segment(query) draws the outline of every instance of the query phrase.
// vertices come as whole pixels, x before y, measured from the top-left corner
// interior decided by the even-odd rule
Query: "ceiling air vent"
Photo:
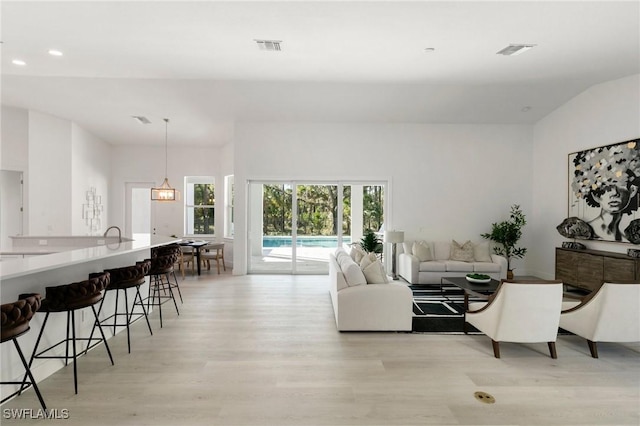
[[[147,117],[141,116],[132,116],[132,118],[133,118],[139,122],[139,123],[144,124],[150,124],[151,122]]]
[[[509,45],[496,53],[507,56],[517,55],[525,52],[537,45],[534,44],[511,44]]]
[[[281,46],[282,40],[261,40],[255,39],[256,43],[257,43],[260,50],[273,51],[281,51]]]

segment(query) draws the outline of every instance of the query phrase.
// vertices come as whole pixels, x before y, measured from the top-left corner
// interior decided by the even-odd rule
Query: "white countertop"
[[[177,238],[145,234],[135,234],[132,241],[124,241],[121,243],[112,243],[100,246],[63,251],[50,254],[34,256],[23,258],[4,259],[0,264],[0,281],[30,274],[77,264],[97,259],[110,257],[151,248],[179,241]],[[44,250],[51,250],[50,246]]]

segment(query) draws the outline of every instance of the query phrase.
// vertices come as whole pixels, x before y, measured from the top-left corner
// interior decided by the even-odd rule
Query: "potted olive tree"
[[[503,221],[499,223],[493,223],[491,232],[480,235],[484,238],[490,240],[500,245],[494,247],[494,253],[505,257],[507,261],[507,279],[513,279],[513,270],[511,266],[511,260],[514,258],[523,258],[527,251],[527,248],[519,247],[515,247],[522,235],[522,229],[526,224],[526,220],[525,216],[521,210],[519,205],[514,204],[511,208],[510,216],[508,220]]]

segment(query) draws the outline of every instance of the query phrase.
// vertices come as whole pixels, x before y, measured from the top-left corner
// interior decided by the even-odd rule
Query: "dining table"
[[[201,248],[208,245],[211,242],[199,240],[183,240],[179,242],[178,241],[178,245],[185,247],[190,247],[194,249],[195,253],[196,260],[197,266],[197,274],[201,276]]]

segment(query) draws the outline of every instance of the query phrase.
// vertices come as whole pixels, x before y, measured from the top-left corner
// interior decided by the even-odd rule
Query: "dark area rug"
[[[464,334],[464,294],[462,290],[453,286],[444,286],[441,291],[440,286],[430,285],[408,285],[412,289],[414,304],[413,308],[414,314],[412,328],[413,332],[457,334]],[[479,333],[474,327],[468,326],[469,333]],[[472,297],[471,301],[478,301],[481,299],[473,299]]]

